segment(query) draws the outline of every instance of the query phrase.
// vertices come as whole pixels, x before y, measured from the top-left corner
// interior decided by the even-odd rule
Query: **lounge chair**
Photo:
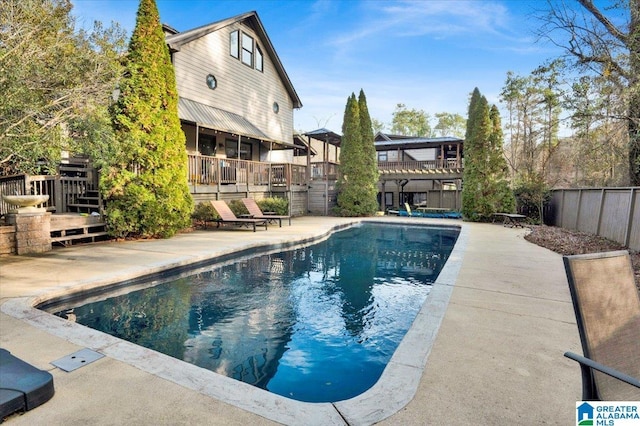
[[[634,274],[629,255],[626,251],[611,252],[563,257],[584,356],[568,352],[564,355],[580,363],[583,383],[582,400],[640,401],[640,298],[634,280]]]
[[[266,214],[262,212],[262,211],[254,199],[250,198],[243,198],[242,201],[249,213],[253,218],[261,219],[265,219],[270,222],[273,221],[278,221],[280,228],[282,225],[282,219],[288,219],[290,226],[291,224],[291,217],[284,215]]]
[[[234,224],[252,226],[255,233],[257,225],[264,226],[267,231],[267,220],[263,219],[251,218],[239,218],[235,216],[235,215],[226,203],[222,200],[212,200],[211,203],[213,207],[216,211],[220,217],[220,219],[216,219],[217,227],[224,223],[230,223]]]
[[[404,203],[405,210],[403,212],[402,209],[399,213],[400,216],[405,216],[404,212],[406,212],[406,216],[413,217],[422,217],[421,213],[413,212],[409,204],[408,203]]]

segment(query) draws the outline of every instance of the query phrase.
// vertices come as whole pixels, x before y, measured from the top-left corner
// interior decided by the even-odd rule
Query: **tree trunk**
[[[629,86],[630,90],[629,109],[629,123],[628,127],[629,137],[629,175],[631,186],[640,186],[640,94],[639,92],[640,86],[640,1],[636,0],[630,0],[630,11],[631,15],[629,32],[628,45],[630,55],[630,77]]]

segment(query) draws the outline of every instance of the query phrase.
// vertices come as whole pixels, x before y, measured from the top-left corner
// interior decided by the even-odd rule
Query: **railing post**
[[[633,216],[637,197],[636,196],[636,188],[630,187],[630,198],[628,214],[624,240],[624,244],[626,247],[630,247],[631,237],[631,230],[633,223]]]
[[[222,174],[221,176],[222,169],[221,165],[222,161],[222,159],[217,159],[216,162],[215,166],[216,170],[216,176],[217,192],[220,193],[221,188],[221,184]]]
[[[67,213],[64,209],[63,200],[63,191],[61,179],[60,175],[56,175],[54,181],[54,203],[57,213]]]
[[[600,203],[598,211],[596,235],[600,235],[600,231],[602,219],[602,215],[604,207],[604,203],[606,190],[605,188],[602,188],[601,193]]]

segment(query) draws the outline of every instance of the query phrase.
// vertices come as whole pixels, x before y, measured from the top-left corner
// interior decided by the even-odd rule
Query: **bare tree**
[[[552,64],[540,67],[527,76],[519,76],[511,72],[507,72],[507,79],[501,93],[501,101],[507,106],[508,118],[506,126],[507,134],[507,143],[505,147],[505,155],[513,178],[523,181],[540,179],[544,180],[547,176],[549,159],[558,146],[558,128],[561,94],[556,65]]]
[[[543,24],[539,31],[539,35],[565,50],[568,58],[572,59],[572,63],[584,74],[600,78],[604,78],[619,88],[620,100],[625,105],[624,113],[614,118],[627,121],[629,178],[633,186],[640,186],[640,6],[640,0],[610,1],[610,5],[599,7],[591,0],[577,0],[581,7],[578,11],[563,0],[547,0],[550,7],[548,13],[543,19]]]

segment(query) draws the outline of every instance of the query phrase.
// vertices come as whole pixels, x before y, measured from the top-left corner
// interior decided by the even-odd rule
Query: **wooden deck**
[[[67,246],[76,243],[80,243],[93,242],[108,239],[108,234],[106,231],[106,225],[100,216],[95,216],[79,214],[53,214],[51,217],[50,232],[51,230],[51,243]]]

